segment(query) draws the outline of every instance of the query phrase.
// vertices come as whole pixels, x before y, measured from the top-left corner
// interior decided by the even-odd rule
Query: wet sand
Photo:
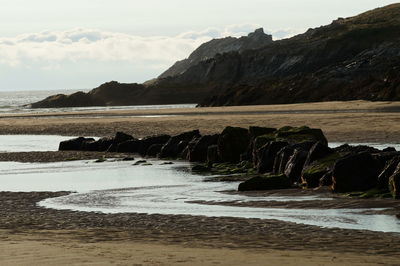
[[[400,234],[357,230],[331,229],[272,220],[234,218],[198,217],[182,215],[106,214],[47,209],[36,206],[37,202],[45,198],[65,195],[70,192],[34,192],[22,193],[0,192],[0,265],[25,265],[29,264],[58,265],[62,264],[129,265],[373,265],[398,265]],[[4,115],[0,115],[0,134],[44,134],[96,136],[108,136],[122,130],[138,137],[162,133],[173,134],[187,130],[200,128],[203,134],[218,132],[228,125],[247,127],[253,125],[276,127],[287,125],[297,126],[304,125],[322,128],[331,141],[386,142],[400,142],[399,103],[373,103],[358,101],[343,103],[321,103],[298,105],[260,106],[208,108],[177,110],[156,110],[59,113],[49,114]],[[25,153],[0,153],[0,161],[45,162],[79,159],[96,159],[110,156],[102,153],[56,152],[29,152]],[[367,201],[343,199],[334,203],[331,208],[368,206],[391,207],[391,215],[397,212],[396,202],[389,200],[371,200]],[[289,204],[293,208],[314,208],[318,202]],[[259,202],[260,206],[286,207],[281,203]],[[166,117],[139,117],[139,115],[174,115]],[[126,156],[120,153],[119,158]],[[238,203],[226,202],[233,205]]]
[[[149,110],[136,110],[87,111],[63,113],[58,112],[52,113],[20,114],[8,115],[4,114],[0,115],[0,134],[51,134],[73,136],[79,135],[92,136],[110,136],[119,131],[123,131],[139,137],[162,133],[173,134],[187,130],[200,129],[203,134],[220,132],[226,126],[256,126],[279,127],[288,125],[297,126],[306,125],[323,129],[329,141],[368,142],[384,142],[389,143],[400,142],[400,102],[375,102],[353,101],[351,102],[336,102],[278,105],[204,108]]]
[[[19,263],[23,264],[34,261],[38,263],[57,264],[79,263],[106,264],[110,263],[136,265],[172,265],[177,264],[212,265],[216,264],[227,265],[280,265],[288,263],[292,265],[356,265],[397,264],[399,255],[400,234],[356,230],[330,229],[271,220],[233,218],[199,217],[184,215],[107,214],[47,209],[36,206],[36,202],[46,198],[65,195],[69,192],[38,192],[22,193],[0,192],[0,232],[1,244],[0,255],[2,262],[13,264]]]

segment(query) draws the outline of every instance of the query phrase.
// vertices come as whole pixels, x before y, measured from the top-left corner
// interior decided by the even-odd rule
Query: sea
[[[157,105],[146,105],[124,106],[104,106],[82,107],[60,108],[44,108],[34,109],[30,108],[30,104],[44,99],[49,96],[57,94],[71,94],[79,91],[88,92],[89,89],[85,90],[43,90],[21,91],[6,91],[0,92],[0,114],[9,114],[28,113],[33,112],[37,113],[56,112],[81,111],[104,110],[136,110],[159,109],[188,108],[195,108],[197,104],[179,104]]]

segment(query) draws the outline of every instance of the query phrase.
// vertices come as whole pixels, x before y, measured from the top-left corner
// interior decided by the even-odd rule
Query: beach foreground
[[[131,213],[108,214],[39,208],[36,203],[47,198],[65,195],[70,192],[0,192],[0,260],[2,265],[25,265],[30,264],[53,265],[71,264],[78,265],[266,265],[398,265],[400,234],[317,227],[273,220],[175,215],[151,215]],[[394,143],[399,141],[400,126],[398,113],[400,103],[373,103],[357,101],[348,103],[321,103],[298,105],[260,106],[166,110],[86,112],[3,115],[0,120],[0,134],[46,134],[96,136],[112,135],[117,131],[124,131],[138,137],[163,133],[174,134],[185,130],[200,128],[204,134],[217,132],[228,125],[247,127],[253,125],[280,127],[287,124],[295,126],[307,125],[322,128],[330,141],[369,142]],[[106,155],[102,153],[72,152],[29,152],[25,153],[0,153],[0,161],[40,162],[59,161],[74,159],[94,159]],[[373,200],[363,205],[378,207],[395,206],[392,200]],[[357,200],[343,199],[338,208],[352,207],[357,209]],[[265,202],[258,204],[271,207],[286,207]],[[124,154],[112,154],[122,159]],[[296,208],[302,208],[298,202]]]
[[[400,234],[357,230],[331,229],[270,220],[231,218],[201,217],[178,215],[109,214],[77,212],[75,211],[46,209],[36,206],[36,202],[46,198],[69,194],[65,192],[32,192],[24,193],[0,192],[0,198],[2,203],[0,208],[1,240],[0,257],[3,265],[24,265],[33,263],[42,265],[81,264],[107,265],[111,264],[148,265],[244,265],[374,265],[378,264],[393,265],[398,264]]]

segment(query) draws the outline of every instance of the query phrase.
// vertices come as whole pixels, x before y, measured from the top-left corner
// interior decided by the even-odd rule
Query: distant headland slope
[[[372,10],[354,17],[337,19],[329,25],[313,29],[288,39],[273,41],[271,36],[259,29],[245,37],[237,38],[230,37],[213,40],[202,45],[185,60],[179,61],[157,78],[144,84],[122,84],[114,81],[106,83],[87,93],[80,92],[70,95],[54,95],[32,105],[33,108],[120,105],[198,103],[202,106],[244,105],[306,102],[340,100],[400,100],[400,4],[394,4],[385,7]]]

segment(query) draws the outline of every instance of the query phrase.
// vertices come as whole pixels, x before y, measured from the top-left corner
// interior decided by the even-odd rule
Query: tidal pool
[[[81,161],[50,163],[30,163],[0,162],[0,191],[76,191],[76,193],[61,197],[47,199],[39,203],[41,207],[110,213],[129,212],[155,214],[184,214],[188,215],[240,217],[247,218],[272,219],[324,227],[332,227],[352,229],[361,229],[386,232],[400,232],[400,222],[396,217],[387,215],[369,215],[361,213],[366,209],[303,209],[240,207],[217,205],[211,205],[192,203],[194,201],[211,201],[215,202],[236,201],[292,201],[321,200],[321,207],[324,200],[334,200],[330,198],[321,198],[317,196],[303,196],[250,197],[243,195],[232,195],[220,192],[228,190],[236,190],[239,182],[203,182],[208,176],[199,176],[191,173],[189,163],[183,162],[175,162],[171,165],[161,165],[164,161],[150,160],[153,165],[145,166],[134,166],[132,162],[114,161],[110,160],[102,163],[96,163],[92,161]]]

